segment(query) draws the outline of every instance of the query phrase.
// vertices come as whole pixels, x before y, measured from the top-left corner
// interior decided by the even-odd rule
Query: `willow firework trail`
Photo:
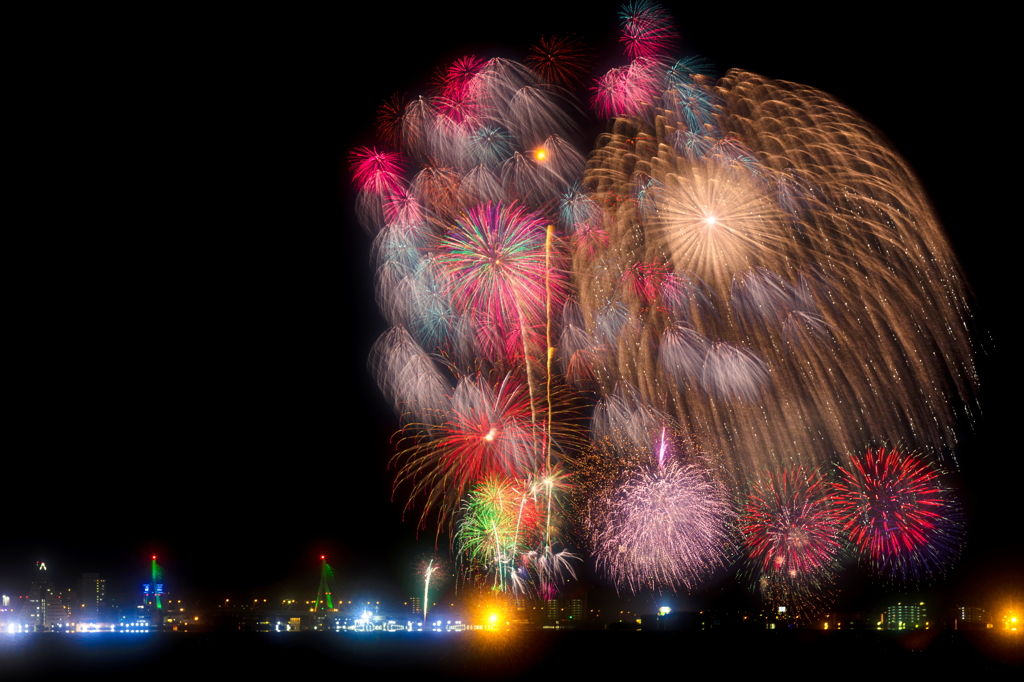
[[[710,438],[725,457],[723,464],[738,485],[747,473],[793,460],[813,469],[864,445],[865,438],[908,438],[940,456],[954,448],[958,406],[973,400],[976,383],[963,287],[957,263],[912,172],[876,130],[843,105],[820,91],[733,69],[717,82],[681,69],[661,78],[662,96],[654,105],[646,95],[629,95],[636,113],[615,117],[591,154],[583,182],[603,211],[600,227],[603,242],[574,250],[572,272],[579,297],[581,324],[575,333],[601,339],[589,373],[606,396],[624,381],[636,387],[643,401]],[[651,293],[628,283],[637,268],[670,272],[686,283],[685,294],[653,306]],[[609,329],[606,312],[615,308],[630,322]]]
[[[543,40],[530,59],[540,73],[507,59],[460,58],[436,75],[432,93],[405,101],[393,97],[379,110],[378,127],[384,142],[402,149],[362,147],[351,154],[360,218],[375,235],[378,304],[393,327],[374,346],[370,367],[402,421],[396,485],[410,489],[409,505],[421,506],[421,523],[437,513],[439,534],[445,526],[455,532],[453,542],[466,563],[492,578],[496,588],[549,594],[576,557],[561,546],[561,503],[566,476],[559,462],[581,441],[576,406],[560,376],[553,376],[554,348],[569,291],[566,232],[556,229],[559,200],[581,178],[585,158],[568,140],[582,111],[559,84],[576,81],[587,52],[576,38],[555,37]]]

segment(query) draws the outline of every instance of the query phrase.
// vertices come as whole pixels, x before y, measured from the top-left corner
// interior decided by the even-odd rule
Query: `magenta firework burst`
[[[941,471],[917,453],[903,454],[896,448],[882,447],[853,458],[850,470],[840,467],[841,479],[836,485],[835,499],[843,526],[853,544],[868,561],[874,570],[884,577],[902,580],[914,580],[935,577],[958,555],[963,538],[963,527],[960,509],[950,490],[940,483]]]
[[[559,253],[547,246],[547,222],[544,217],[521,206],[488,203],[471,208],[442,239],[435,261],[444,275],[445,286],[456,312],[473,320],[479,348],[494,360],[524,354],[529,346],[539,342],[549,304],[559,315],[566,296],[566,283]]]
[[[799,611],[814,611],[813,606],[834,580],[843,544],[840,535],[842,525],[829,486],[817,470],[808,471],[801,467],[779,471],[767,472],[752,485],[744,500],[738,527],[743,536],[747,569],[766,602],[793,606]]]

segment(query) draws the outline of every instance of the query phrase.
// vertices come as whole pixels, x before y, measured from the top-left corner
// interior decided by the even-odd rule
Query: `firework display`
[[[948,452],[955,443],[955,407],[970,398],[975,376],[964,320],[966,310],[956,262],[909,168],[862,119],[823,92],[734,70],[711,86],[704,77],[677,69],[669,75],[659,101],[633,116],[616,117],[590,157],[584,178],[602,212],[599,220],[607,246],[572,254],[580,306],[581,330],[594,338],[591,354],[601,366],[590,372],[606,396],[627,382],[644,403],[709,436],[724,457],[724,470],[739,483],[750,472],[795,461],[811,468],[825,465],[839,453],[857,450],[869,439],[905,434],[925,450]],[[637,273],[672,273],[673,286],[636,287]]]
[[[462,563],[495,589],[549,594],[572,569],[568,535],[573,526],[599,571],[618,589],[691,589],[742,551],[744,569],[766,600],[811,607],[834,584],[845,542],[864,553],[880,574],[905,579],[934,575],[955,556],[961,537],[956,505],[927,462],[950,457],[976,388],[965,295],[958,265],[916,178],[879,132],[836,99],[815,89],[734,69],[717,79],[706,61],[675,55],[680,44],[673,16],[654,1],[638,0],[622,6],[623,63],[579,88],[593,56],[578,37],[544,36],[524,63],[466,55],[439,72],[428,95],[382,104],[378,118],[379,147],[361,147],[350,155],[360,220],[374,235],[378,304],[392,326],[373,348],[370,366],[401,421],[396,486],[409,491],[409,504],[450,532]],[[610,120],[587,157],[575,146],[587,99],[598,116]],[[884,452],[855,458],[869,443],[910,439],[929,459]]]
[[[738,525],[744,540],[748,569],[757,588],[768,602],[791,605],[802,611],[812,611],[816,602],[835,579],[843,547],[842,526],[831,487],[818,471],[808,471],[797,468],[767,472],[753,484],[746,495]]]
[[[727,491],[698,466],[681,464],[673,460],[664,465],[641,466],[625,472],[618,483],[610,487],[593,505],[594,514],[585,520],[596,566],[605,573],[617,588],[627,587],[634,592],[643,589],[692,589],[715,569],[728,564],[733,550],[727,527],[733,515]]]
[[[544,39],[531,58],[538,71],[505,59],[460,58],[439,75],[434,93],[405,103],[392,100],[380,108],[380,136],[402,151],[362,148],[351,154],[361,220],[375,235],[378,303],[394,327],[377,342],[370,361],[382,390],[393,403],[404,425],[398,456],[401,465],[395,486],[409,484],[409,505],[422,504],[422,522],[436,511],[439,531],[448,526],[465,564],[492,578],[495,589],[548,593],[563,575],[570,575],[573,555],[562,546],[559,496],[565,483],[559,464],[580,440],[578,404],[553,370],[553,334],[570,294],[567,245],[551,217],[562,191],[582,175],[584,156],[567,141],[580,111],[560,84],[576,79],[585,48],[574,37]]]
[[[885,577],[903,581],[935,577],[959,552],[963,537],[963,529],[959,505],[940,481],[940,471],[919,454],[902,454],[895,448],[881,447],[854,458],[849,468],[840,468],[841,478],[837,485],[835,498],[844,529],[857,549],[873,569]]]
[[[572,560],[578,558],[567,550],[553,551],[550,542],[553,529],[546,526],[557,518],[547,506],[553,503],[555,491],[551,487],[560,488],[562,484],[556,474],[552,480],[515,483],[510,479],[491,477],[484,480],[467,496],[455,536],[455,544],[461,557],[475,567],[478,575],[483,575],[495,590],[525,592],[532,588],[542,595],[549,596],[555,590],[560,574],[573,575]]]

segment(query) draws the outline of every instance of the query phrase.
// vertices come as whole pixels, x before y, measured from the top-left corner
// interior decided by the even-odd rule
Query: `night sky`
[[[371,142],[375,108],[392,93],[423,94],[434,71],[462,54],[519,58],[542,34],[577,33],[602,57],[593,74],[620,63],[615,2],[598,2],[585,15],[540,4],[421,4],[398,17],[397,7],[366,3],[352,11],[129,16],[130,32],[113,29],[125,17],[64,16],[56,26],[35,29],[46,54],[65,54],[40,79],[43,98],[12,195],[28,207],[17,230],[29,234],[25,253],[8,253],[18,272],[8,330],[17,350],[8,356],[14,378],[3,475],[7,517],[0,539],[0,593],[21,594],[35,560],[45,560],[65,587],[84,572],[99,572],[125,593],[143,581],[148,555],[158,554],[170,592],[200,598],[279,597],[294,585],[316,584],[317,557],[326,552],[344,589],[380,598],[405,596],[416,563],[434,552],[434,528],[417,533],[418,509],[402,520],[403,493],[391,501],[391,440],[398,423],[365,368],[370,345],[387,328],[374,303],[369,235],[355,222],[346,158],[352,147]],[[958,482],[969,514],[965,555],[932,591],[948,601],[988,600],[992,590],[1024,598],[1024,549],[1019,530],[1019,447],[1010,438],[1019,401],[1011,401],[1010,316],[1002,314],[1009,280],[1005,255],[1019,219],[1011,221],[997,179],[1002,153],[994,56],[971,16],[930,17],[926,31],[915,19],[887,16],[887,4],[857,6],[840,22],[813,15],[729,14],[668,3],[683,31],[683,55],[705,55],[723,72],[731,66],[814,86],[843,100],[883,131],[921,177],[961,260],[972,290],[983,416],[963,435]],[[889,591],[853,571],[842,603],[857,609]],[[747,591],[727,579],[715,586],[724,603],[743,603]],[[447,536],[440,537],[438,555],[447,556]]]

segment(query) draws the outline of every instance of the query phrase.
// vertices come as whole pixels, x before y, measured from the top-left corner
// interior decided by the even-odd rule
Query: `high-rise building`
[[[41,629],[52,629],[56,626],[62,626],[70,623],[70,611],[59,592],[54,588],[49,579],[49,571],[44,561],[37,561],[28,595],[21,615],[22,621],[28,625]]]
[[[546,619],[549,621],[549,624],[556,624],[561,620],[562,612],[561,612],[559,600],[555,598],[546,599],[545,608]]]
[[[85,622],[94,621],[101,621],[105,619],[107,602],[106,589],[106,581],[100,577],[98,573],[84,573],[79,581],[78,598],[78,619]]]

